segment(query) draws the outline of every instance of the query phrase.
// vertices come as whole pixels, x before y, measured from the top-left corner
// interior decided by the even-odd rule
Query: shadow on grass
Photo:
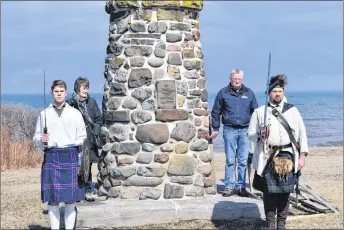
[[[266,224],[264,220],[260,219],[246,219],[248,220],[242,219],[238,219],[240,220],[231,220],[233,221],[227,220],[212,220],[213,226],[214,224],[215,229],[221,230],[230,229],[266,229]]]
[[[263,219],[262,210],[260,210],[257,204],[253,202],[251,203],[233,202],[235,201],[221,201],[215,204],[211,218],[211,221],[216,229],[266,229],[266,224]]]
[[[30,225],[29,224],[28,229],[35,229],[46,230],[50,230],[50,228],[41,226],[42,225]]]

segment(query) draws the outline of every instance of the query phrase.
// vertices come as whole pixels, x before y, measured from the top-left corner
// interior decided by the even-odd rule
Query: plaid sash
[[[79,185],[78,176],[78,152],[77,147],[73,147],[69,148],[53,148],[46,151],[44,155],[44,160],[42,165],[41,174],[41,199],[43,203],[48,202],[64,202],[73,203],[85,199],[85,189]]]

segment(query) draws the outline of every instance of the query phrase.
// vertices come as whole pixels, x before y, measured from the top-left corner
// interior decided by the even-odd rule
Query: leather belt
[[[292,145],[290,142],[289,144],[280,146],[275,146],[269,145],[269,148],[271,148],[275,151],[285,149],[283,148],[287,148],[292,147]]]

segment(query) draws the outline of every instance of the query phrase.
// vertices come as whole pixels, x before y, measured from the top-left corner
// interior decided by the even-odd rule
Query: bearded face
[[[275,104],[280,104],[282,101],[284,97],[284,89],[279,87],[275,87],[277,88],[272,89],[269,95],[270,99],[271,102]]]

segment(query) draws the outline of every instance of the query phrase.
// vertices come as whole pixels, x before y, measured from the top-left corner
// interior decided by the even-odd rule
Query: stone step
[[[264,210],[262,199],[245,198],[234,195],[230,197],[224,197],[219,194],[215,195],[198,198],[189,197],[181,199],[159,200],[121,200],[117,199],[101,200],[98,199],[94,202],[83,202],[78,204],[78,213],[76,225],[78,229],[98,228],[131,227],[149,224],[160,224],[184,220],[223,220],[250,219],[265,219]]]

